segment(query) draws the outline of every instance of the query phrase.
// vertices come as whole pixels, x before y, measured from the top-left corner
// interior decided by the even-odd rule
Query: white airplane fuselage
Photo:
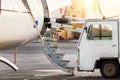
[[[64,14],[66,7],[66,6],[70,5],[70,1],[68,0],[51,0],[53,1],[49,0],[26,0],[30,9],[30,11],[28,9],[28,8],[26,9],[25,3],[21,1],[23,0],[0,0],[0,50],[4,50],[6,49],[20,47],[18,46],[24,45],[32,41],[38,37],[39,36],[37,31],[34,27],[34,22],[35,21],[38,21],[38,25],[39,31],[42,31],[42,29],[44,21],[44,16],[45,18],[47,13],[49,15],[48,18],[61,18]],[[32,16],[34,17],[34,21],[33,22],[33,20],[29,12],[31,11]],[[42,3],[45,1],[46,1],[47,5],[47,7],[44,6],[46,5]],[[43,11],[46,9],[47,9],[48,7],[48,12]],[[53,4],[51,3],[53,2]]]
[[[52,0],[53,4],[51,4],[51,0],[0,0],[0,50],[4,50],[12,48],[16,48],[22,45],[24,45],[30,42],[39,37],[39,32],[46,29],[46,28],[47,27],[43,28],[44,19],[57,18],[61,18],[64,14],[66,6],[70,5],[69,4],[69,0]],[[16,71],[18,70],[17,66],[5,58],[0,56],[0,61],[6,64],[12,68]],[[35,29],[36,25],[37,26],[37,30],[36,31],[36,27]],[[34,22],[37,21],[37,23]],[[50,22],[49,20],[48,22]],[[64,4],[65,3],[67,4]]]
[[[38,37],[38,34],[35,28],[34,27],[34,23],[31,18],[31,17],[23,4],[21,0],[2,0],[1,2],[1,6],[0,23],[0,50],[8,49],[10,48],[14,48],[25,44],[33,40]],[[33,15],[34,15],[35,20],[39,21],[38,22],[38,26],[40,30],[41,31],[43,23],[44,17],[43,9],[42,5],[41,0],[28,0],[29,5]]]

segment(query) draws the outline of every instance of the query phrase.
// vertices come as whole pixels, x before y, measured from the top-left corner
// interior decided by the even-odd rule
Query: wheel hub
[[[110,64],[106,64],[104,67],[104,71],[106,75],[110,76],[114,74],[115,73],[115,69],[114,65]]]

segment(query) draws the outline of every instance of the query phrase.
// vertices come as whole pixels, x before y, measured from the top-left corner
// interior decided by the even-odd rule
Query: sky
[[[100,12],[101,13],[103,13],[101,14],[107,17],[116,16],[116,15],[120,15],[120,0],[70,0],[72,1],[72,9],[69,10],[70,14],[75,15],[79,17],[94,18],[100,18],[101,16]],[[98,9],[98,7],[97,1],[98,1],[100,6]]]

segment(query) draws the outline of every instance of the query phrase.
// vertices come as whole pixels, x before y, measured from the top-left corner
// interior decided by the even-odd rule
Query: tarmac
[[[14,71],[6,65],[1,62],[0,65],[0,80],[118,80],[120,79],[119,77],[114,79],[106,79],[102,77],[99,71],[100,70],[95,70],[95,72],[77,72],[77,70],[75,70],[75,75],[73,76],[68,73],[62,71],[58,69],[51,63],[50,62],[47,58],[44,53],[40,42],[36,43],[31,43],[26,45],[19,48],[18,49],[17,51],[16,64],[17,65],[19,69],[18,71]],[[61,48],[60,47],[60,52],[64,53],[66,55],[65,58],[68,58],[72,60],[72,64],[75,65],[75,61],[77,56],[77,41],[62,41],[64,42],[59,42],[59,44],[58,44]],[[9,49],[11,50],[0,51],[0,56],[4,57],[10,60],[10,61],[14,62],[14,58],[13,49]]]

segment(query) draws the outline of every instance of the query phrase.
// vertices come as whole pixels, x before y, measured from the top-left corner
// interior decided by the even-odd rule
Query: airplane
[[[58,18],[58,20],[63,17],[66,9],[66,5],[67,6],[71,5],[70,0],[36,0],[0,0],[0,50],[4,50],[16,48],[31,42],[40,36],[41,38],[42,36],[42,35],[46,29],[45,24],[46,23],[50,21],[56,21],[54,20]],[[0,56],[0,61],[6,64],[15,70],[18,70],[17,66],[8,60],[3,57]],[[37,30],[36,28],[37,26]]]

